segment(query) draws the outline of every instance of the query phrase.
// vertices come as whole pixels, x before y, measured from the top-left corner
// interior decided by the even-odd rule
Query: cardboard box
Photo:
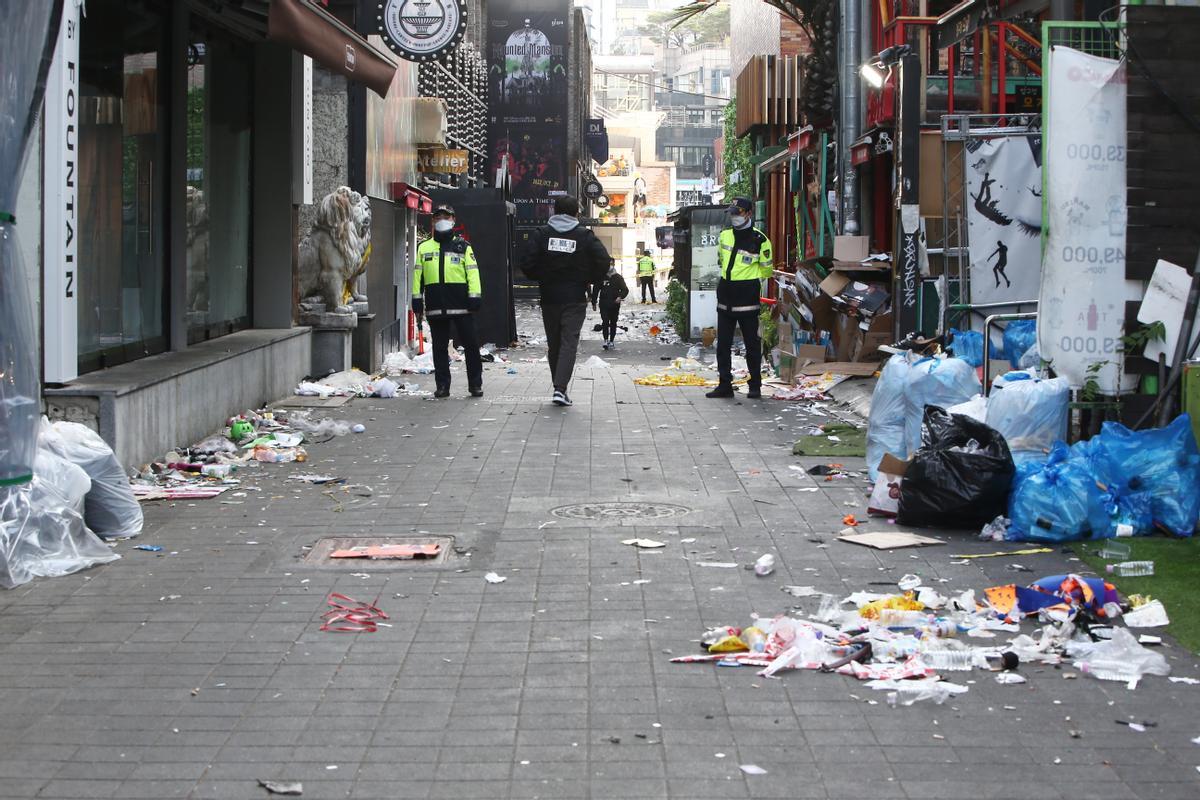
[[[894,318],[892,312],[877,314],[870,319],[867,330],[862,333],[852,357],[852,361],[857,362],[868,360],[875,361],[882,355],[878,348],[892,344],[895,339],[893,330]]]
[[[885,307],[890,299],[890,293],[882,283],[866,283],[855,279],[843,272],[833,272],[821,282],[820,287],[824,293],[832,298],[835,309],[845,314],[850,314],[865,318],[870,317]]]
[[[835,236],[833,257],[836,261],[859,262],[869,256],[869,236]]]
[[[803,365],[815,363],[824,363],[826,360],[826,349],[823,345],[804,344],[797,346],[795,356],[799,364]]]
[[[795,379],[799,373],[799,364],[795,355],[776,349],[775,353],[777,369],[780,382],[788,386],[794,385]]]
[[[910,462],[909,460],[902,460],[889,453],[885,453],[881,460],[878,468],[878,472],[901,477],[905,475]]]

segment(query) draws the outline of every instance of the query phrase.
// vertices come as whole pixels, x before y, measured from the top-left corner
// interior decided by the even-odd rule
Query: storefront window
[[[148,4],[134,0],[92,0],[81,38],[79,168],[78,259],[79,366],[82,373],[165,350],[165,265],[163,232],[164,140],[163,91],[159,69],[164,32],[161,16]],[[126,25],[130,19],[137,19],[137,26]]]
[[[252,95],[251,48],[199,29],[193,35],[188,57],[186,193],[187,330],[189,344],[223,335],[249,326]]]

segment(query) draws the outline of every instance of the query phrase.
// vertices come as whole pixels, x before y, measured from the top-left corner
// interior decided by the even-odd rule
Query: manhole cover
[[[569,505],[552,509],[551,514],[561,518],[595,520],[614,519],[658,519],[679,516],[689,513],[689,509],[676,505],[657,503],[629,502],[602,502]]]
[[[366,569],[413,568],[444,563],[454,556],[454,536],[433,536],[429,537],[328,537],[319,539],[302,560],[307,564],[359,571]]]

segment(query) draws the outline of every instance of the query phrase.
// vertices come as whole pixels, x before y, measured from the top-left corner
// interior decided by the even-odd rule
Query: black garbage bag
[[[898,522],[909,525],[977,528],[1006,513],[1008,497],[1016,468],[1007,443],[998,431],[968,416],[950,413],[936,406],[926,405],[924,412],[921,446],[914,455],[901,483]]]

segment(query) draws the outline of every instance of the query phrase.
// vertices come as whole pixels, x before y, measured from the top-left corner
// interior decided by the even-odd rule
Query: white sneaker
[[[551,401],[556,405],[564,407],[574,405],[565,392],[556,390]]]

